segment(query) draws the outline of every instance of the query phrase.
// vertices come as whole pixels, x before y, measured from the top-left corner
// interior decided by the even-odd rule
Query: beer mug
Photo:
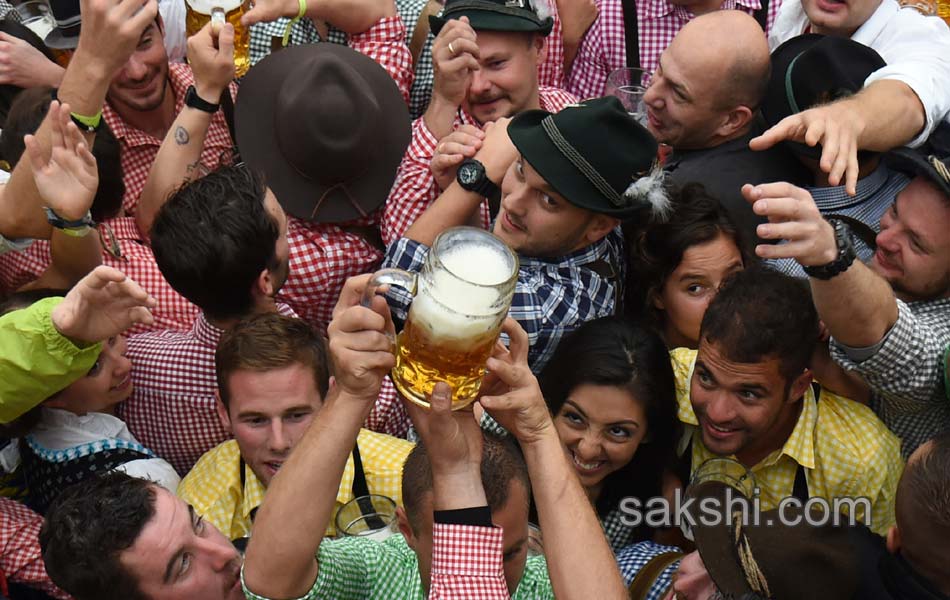
[[[387,496],[371,494],[352,499],[339,509],[334,522],[338,537],[346,537],[361,536],[381,542],[398,532],[398,525],[396,517],[396,502]]]
[[[225,22],[231,23],[235,30],[234,49],[235,77],[239,78],[246,74],[250,66],[249,45],[250,41],[248,28],[241,23],[241,18],[249,6],[249,0],[186,0],[186,36],[191,37],[199,31],[210,21],[215,23],[218,27],[223,26]],[[217,99],[206,99],[211,102]]]
[[[429,407],[427,400],[437,382],[444,381],[452,388],[452,410],[464,407],[475,400],[479,391],[487,360],[491,354],[511,304],[518,273],[518,258],[504,242],[487,231],[470,227],[456,227],[445,231],[436,238],[418,275],[398,269],[384,269],[376,273],[364,293],[363,304],[368,305],[379,285],[392,285],[407,289],[413,298],[404,328],[396,340],[396,365],[391,374],[394,385],[405,397],[422,406]]]

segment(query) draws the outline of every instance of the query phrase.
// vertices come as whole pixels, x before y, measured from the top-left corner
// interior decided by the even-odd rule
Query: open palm
[[[90,208],[98,187],[97,164],[77,126],[70,121],[68,105],[61,105],[55,101],[51,103],[48,119],[51,123],[51,153],[47,161],[33,136],[26,136],[25,143],[32,163],[37,189],[47,206],[63,218],[71,220],[80,220]]]

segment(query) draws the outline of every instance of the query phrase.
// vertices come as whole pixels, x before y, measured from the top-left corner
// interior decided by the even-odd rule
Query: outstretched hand
[[[784,244],[761,244],[756,247],[756,254],[764,259],[793,258],[803,266],[820,266],[835,261],[838,253],[834,230],[822,215],[808,191],[788,183],[772,183],[755,186],[746,184],[741,191],[746,200],[751,203],[755,214],[767,217],[769,222],[758,226],[757,234],[760,238],[770,240],[786,240]]]
[[[98,187],[98,177],[97,164],[77,126],[71,121],[69,106],[52,100],[47,117],[51,125],[51,151],[48,161],[34,135],[26,135],[24,139],[25,147],[32,165],[35,183],[44,203],[61,217],[67,220],[74,221],[82,219],[90,209]]]
[[[149,309],[157,306],[157,301],[142,288],[119,270],[106,266],[99,266],[75,285],[62,302],[53,309],[51,316],[54,327],[65,337],[78,342],[93,343],[118,335],[135,324],[149,325],[154,321]]]

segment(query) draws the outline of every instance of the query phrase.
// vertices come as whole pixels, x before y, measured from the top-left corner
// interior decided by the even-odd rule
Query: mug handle
[[[373,297],[377,294],[378,288],[385,285],[388,286],[394,285],[407,290],[411,295],[415,295],[417,286],[417,274],[406,271],[402,269],[392,268],[386,268],[378,271],[373,275],[364,290],[361,300],[362,307],[370,307]]]

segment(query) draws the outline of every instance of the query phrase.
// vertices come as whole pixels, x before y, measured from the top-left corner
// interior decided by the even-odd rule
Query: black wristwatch
[[[221,105],[209,102],[198,96],[195,86],[192,85],[187,89],[185,97],[185,105],[211,114],[216,113]]]
[[[822,280],[829,280],[847,270],[854,262],[856,254],[850,228],[846,223],[838,219],[828,219],[829,224],[833,225],[838,254],[835,260],[827,264],[819,266],[803,267],[806,274],[810,277]]]
[[[500,195],[500,190],[497,184],[489,179],[484,166],[480,161],[469,158],[462,162],[457,171],[457,181],[464,190],[475,192],[484,197],[489,198],[493,198]]]

